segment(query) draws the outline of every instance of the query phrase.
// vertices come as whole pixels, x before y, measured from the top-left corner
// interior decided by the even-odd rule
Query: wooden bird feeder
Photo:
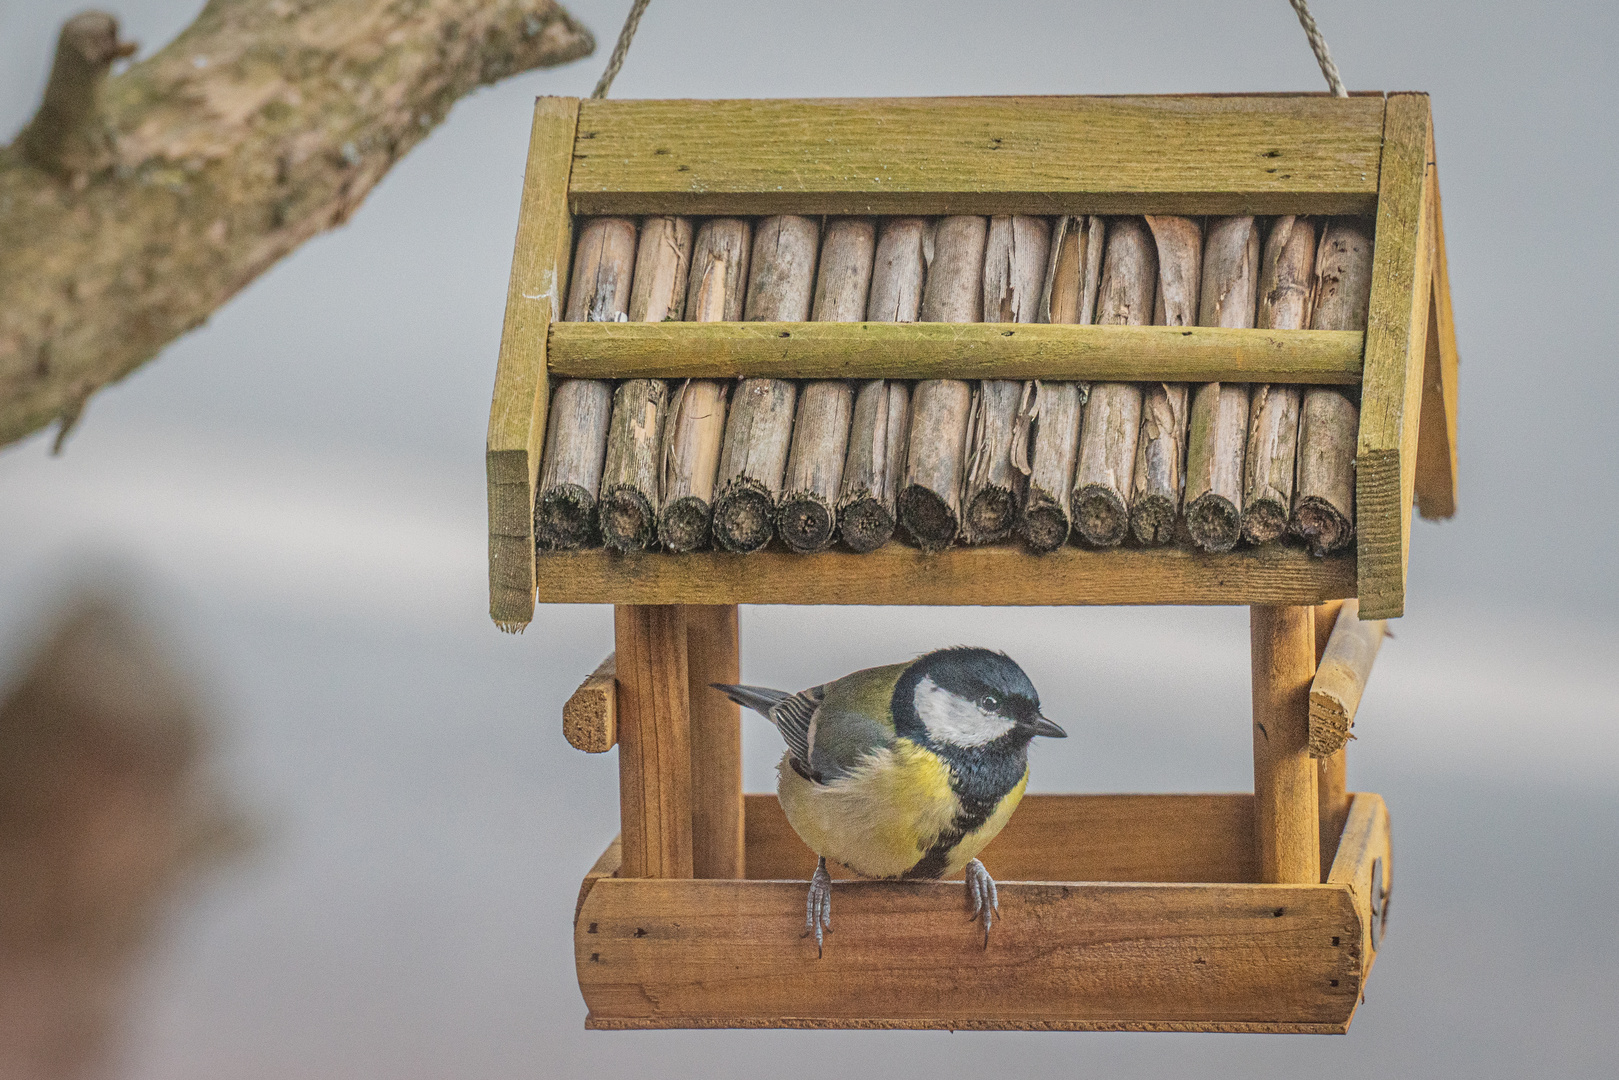
[[[1454,506],[1456,360],[1428,97],[1376,94],[1320,95],[697,101],[605,101],[542,97],[536,110],[488,438],[491,615],[505,630],[521,629],[538,602],[615,604],[616,653],[578,689],[564,716],[570,742],[587,751],[620,750],[621,833],[584,880],[575,914],[576,969],[592,1028],[795,1027],[1158,1030],[1336,1033],[1346,1031],[1381,941],[1390,881],[1389,819],[1380,796],[1344,792],[1343,747],[1386,619],[1403,614],[1412,510],[1448,517]],[[1209,553],[1183,544],[1064,545],[1040,555],[1013,541],[924,551],[895,539],[871,551],[692,551],[536,550],[535,510],[553,392],[563,379],[729,380],[745,376],[785,380],[998,380],[1335,387],[1360,408],[1353,454],[1354,542],[1321,558],[1286,540]],[[815,863],[770,795],[742,795],[739,711],[707,685],[739,680],[737,604],[944,605],[1218,604],[1251,606],[1255,792],[1225,795],[1030,795],[982,858],[999,881],[1001,914],[989,942],[966,920],[959,882],[840,883],[824,960],[801,936],[806,880]],[[1230,215],[1360,218],[1374,237],[1364,330],[857,321],[563,321],[575,240],[592,217],[714,216],[1177,215],[1200,222]]]

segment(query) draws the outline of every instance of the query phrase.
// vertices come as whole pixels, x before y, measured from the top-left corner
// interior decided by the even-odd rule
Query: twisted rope
[[[1289,0],[1297,15],[1332,94],[1337,97],[1347,97],[1348,93],[1326,42],[1309,10],[1308,0]]]
[[[621,68],[644,12],[651,0],[635,0],[621,31],[606,68],[591,95],[592,99],[604,99]]]

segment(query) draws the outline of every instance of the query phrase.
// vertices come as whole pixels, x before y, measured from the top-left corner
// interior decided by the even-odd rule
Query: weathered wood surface
[[[1072,504],[1075,530],[1088,542],[1102,547],[1119,544],[1124,538],[1128,527],[1128,499],[1131,493],[1143,394],[1139,384],[1101,381],[1091,386],[1083,417]],[[1143,326],[1151,321],[1157,289],[1158,270],[1155,244],[1142,218],[1116,218],[1108,224],[1105,254],[1097,306],[1097,322],[1106,325]]]
[[[882,220],[876,249],[866,317],[871,323],[915,323],[919,316],[927,270],[927,252],[932,243],[933,223],[921,217],[896,217]]]
[[[870,552],[888,541],[898,522],[897,499],[903,476],[909,429],[910,388],[906,383],[888,380],[875,380],[862,384],[853,404],[850,439],[837,509],[839,533],[845,545],[855,552]]]
[[[1255,387],[1251,404],[1247,452],[1243,477],[1242,532],[1245,539],[1256,544],[1274,541],[1285,534],[1293,503],[1301,390],[1295,385],[1264,384]],[[1283,216],[1272,225],[1262,257],[1256,324],[1260,329],[1300,329],[1310,326],[1316,252],[1316,223],[1305,217]]]
[[[1309,751],[1313,757],[1324,758],[1341,751],[1350,739],[1357,710],[1373,665],[1386,631],[1385,620],[1361,620],[1358,616],[1358,600],[1347,600],[1334,627],[1311,685],[1309,697]]]
[[[925,550],[940,550],[954,542],[960,531],[971,392],[969,384],[957,378],[921,380],[913,389],[904,481],[898,499],[899,521],[913,541]],[[988,222],[981,216],[947,216],[935,225],[919,317],[922,322],[949,323],[978,323],[982,321],[982,279]]]
[[[587,753],[604,753],[617,744],[617,689],[615,655],[610,653],[568,698],[563,707],[563,732],[570,746]]]
[[[1340,748],[1336,753],[1317,759],[1318,802],[1321,833],[1321,865],[1324,880],[1334,861],[1338,845],[1350,807],[1350,796],[1347,785],[1347,748]],[[1329,602],[1314,606],[1316,662],[1318,672],[1336,620],[1346,600]]]
[[[670,605],[644,606],[615,606],[615,669],[618,686],[617,710],[622,872],[627,876],[647,878],[690,878],[693,872],[692,823],[692,774],[686,626],[681,607]]]
[[[1370,212],[1375,202],[1384,110],[1382,97],[1277,96],[924,98],[873,100],[589,101],[583,104],[570,197],[575,213],[927,214],[1012,213],[1321,214]]]
[[[1444,519],[1455,514],[1457,493],[1457,401],[1458,359],[1451,301],[1439,184],[1435,166],[1433,181],[1433,264],[1429,324],[1415,482],[1418,511],[1425,519]]]
[[[879,275],[874,282],[872,321],[848,324],[822,323],[698,325],[691,323],[552,324],[549,351],[552,375],[585,378],[625,377],[670,378],[702,377],[889,378],[921,379],[942,377],[1076,380],[1080,381],[1271,382],[1350,386],[1360,381],[1364,334],[1311,331],[1268,331],[1136,325],[948,324],[907,321],[901,326],[876,322]]]
[[[1250,407],[1248,385],[1241,383],[1221,382],[1201,384],[1193,391],[1187,449],[1185,512],[1187,528],[1194,542],[1205,551],[1229,551],[1241,536],[1242,484]],[[1254,326],[1260,270],[1261,248],[1257,221],[1251,216],[1221,218],[1210,223],[1204,255],[1198,319],[1201,325],[1242,328]]]
[[[489,528],[490,616],[501,630],[519,632],[531,620],[534,606],[534,509],[550,396],[546,351],[547,329],[558,316],[573,238],[565,196],[578,113],[578,99],[541,97],[536,104],[486,445]]]
[[[723,693],[713,688],[714,683],[734,684],[740,681],[738,608],[734,605],[690,605],[680,609],[686,628],[688,695],[690,719],[692,867],[696,878],[735,879],[745,877],[744,812],[742,781],[742,730],[740,708]]]
[[[1433,213],[1433,142],[1428,97],[1420,94],[1395,94],[1388,99],[1366,343],[1366,364],[1356,456],[1355,491],[1358,559],[1362,568],[1361,610],[1366,618],[1393,618],[1403,614],[1411,513],[1414,500],[1418,437],[1435,244]]]
[[[1355,531],[1356,460],[1354,448],[1360,416],[1357,406],[1340,392],[1317,387],[1306,391],[1301,402],[1294,502],[1290,528],[1318,554],[1342,549],[1350,543]],[[1361,222],[1337,221],[1327,224],[1320,243],[1316,267],[1316,295],[1312,321],[1315,326],[1343,330],[1364,329],[1373,271],[1373,242]]]
[[[1145,387],[1130,501],[1130,527],[1137,541],[1145,545],[1167,544],[1174,538],[1182,504],[1189,409],[1189,387],[1185,383],[1161,382]],[[1184,217],[1154,215],[1146,218],[1157,248],[1159,280],[1153,323],[1176,328],[1196,325],[1202,261],[1202,231],[1198,222]]]
[[[693,250],[693,225],[689,217],[652,216],[642,222],[636,258],[628,317],[633,322],[660,323],[684,319]]]
[[[672,551],[691,551],[706,546],[710,540],[715,482],[723,444],[730,385],[714,379],[695,378],[687,381],[673,392],[665,433],[658,532],[661,543]],[[703,222],[694,241],[685,312],[686,319],[695,322],[736,321],[743,316],[752,225],[741,219],[719,218]]]
[[[1043,556],[1000,545],[926,553],[901,545],[889,545],[865,555],[835,550],[808,555],[768,549],[745,557],[723,552],[619,555],[599,550],[551,553],[538,557],[540,603],[694,603],[978,605],[1127,604],[1314,604],[1355,594],[1355,559],[1347,553],[1316,560],[1303,552],[1277,545],[1210,556],[1178,548],[1082,550],[1071,546]]]
[[[836,923],[822,960],[802,937],[803,881],[658,881],[602,877],[593,882],[574,927],[577,971],[592,1027],[756,1026],[1279,1031],[1342,1032],[1354,1011],[1361,990],[1363,927],[1348,885],[1115,884],[1000,882],[1000,916],[986,952],[982,934],[965,917],[960,883],[853,881],[836,886]]]
[[[535,509],[536,544],[545,549],[569,549],[597,541],[597,497],[601,487],[613,396],[613,384],[604,380],[561,380],[554,390]],[[569,321],[613,322],[627,316],[636,254],[637,223],[627,218],[599,218],[586,222],[579,232],[564,318]]]
[[[1316,763],[1309,756],[1309,691],[1315,668],[1314,611],[1308,606],[1255,606],[1250,610],[1254,768],[1256,823],[1261,881],[1283,883],[1313,883],[1321,881],[1319,806]]]
[[[835,540],[838,502],[847,453],[855,392],[846,380],[807,381],[801,388],[783,493],[777,513],[777,531],[792,550],[803,552],[824,550]],[[829,221],[822,245],[812,317],[816,321],[858,322],[864,320],[872,276],[876,239],[876,224],[867,218],[846,218]]]
[[[1351,801],[1335,858],[1326,878],[1328,884],[1350,886],[1362,933],[1360,953],[1363,967],[1362,980],[1370,973],[1386,927],[1392,879],[1392,858],[1389,817],[1385,803],[1379,795],[1355,792]]]

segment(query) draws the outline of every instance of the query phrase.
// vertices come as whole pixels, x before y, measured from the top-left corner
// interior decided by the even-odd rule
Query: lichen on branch
[[[109,79],[112,64],[130,51],[111,16],[89,12],[66,23],[41,109],[13,144],[0,150],[0,446],[59,420],[69,427],[91,394],[155,356],[168,343],[199,324],[244,286],[312,236],[344,222],[393,164],[442,121],[455,101],[478,87],[523,71],[569,62],[593,51],[593,37],[553,0],[211,0],[191,26],[158,54]]]

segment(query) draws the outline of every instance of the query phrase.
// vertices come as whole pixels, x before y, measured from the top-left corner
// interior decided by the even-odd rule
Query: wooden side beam
[[[1386,631],[1385,620],[1361,620],[1358,616],[1358,602],[1348,599],[1334,627],[1309,691],[1309,750],[1312,757],[1325,758],[1342,750],[1350,738],[1355,716],[1372,667]]]
[[[711,686],[714,682],[736,684],[740,678],[738,608],[734,605],[695,605],[682,608],[686,625],[691,734],[693,874],[698,878],[737,879],[745,877],[744,806],[742,779],[742,736],[740,708]]]
[[[1347,787],[1346,748],[1341,748],[1335,753],[1317,759],[1317,782],[1321,845],[1320,864],[1324,875],[1332,864],[1350,807],[1350,798]],[[1334,600],[1314,607],[1315,662],[1317,674],[1335,623],[1346,601]]]
[[[558,322],[551,325],[548,358],[552,375],[586,378],[703,378],[764,377],[806,379],[977,378],[1119,381],[1226,381],[1350,385],[1360,382],[1365,335],[1359,331],[1271,330],[1183,327],[979,323],[668,323]]]
[[[518,632],[531,621],[534,605],[534,500],[544,436],[549,393],[545,351],[549,324],[560,312],[571,252],[571,222],[566,199],[579,106],[579,99],[541,97],[536,104],[486,446],[489,525],[490,612],[500,629]]]
[[[1253,733],[1256,819],[1261,882],[1273,883],[1318,883],[1320,879],[1320,830],[1316,764],[1308,755],[1308,692],[1315,665],[1313,608],[1302,606],[1257,606],[1250,609],[1252,665]]]
[[[1435,169],[1433,204],[1434,259],[1417,458],[1416,496],[1419,513],[1426,519],[1442,519],[1455,515],[1458,480],[1457,445],[1457,402],[1459,366],[1452,309],[1440,192]]]
[[[1432,131],[1428,97],[1421,94],[1396,94],[1388,98],[1376,226],[1372,292],[1369,307],[1357,457],[1356,506],[1360,609],[1367,618],[1393,618],[1403,614],[1411,516],[1415,491],[1416,459],[1434,257]]]
[[[692,778],[686,624],[681,607],[671,605],[641,606],[621,605],[615,608],[616,669],[618,682],[618,729],[621,813],[622,876],[642,878],[691,878],[693,871],[692,824]]]
[[[563,706],[563,728],[566,739],[575,748],[588,753],[605,753],[617,743],[617,688],[615,654],[610,653],[573,693]]]

